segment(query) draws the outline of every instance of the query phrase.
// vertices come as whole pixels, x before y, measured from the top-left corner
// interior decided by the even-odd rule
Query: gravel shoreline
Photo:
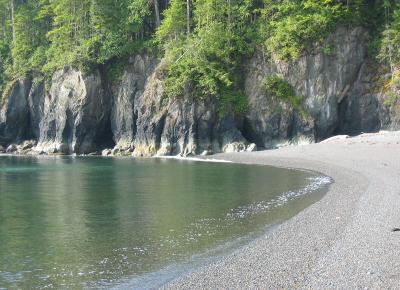
[[[246,247],[214,263],[173,281],[162,288],[169,289],[290,289],[294,288],[313,289],[400,289],[400,231],[392,231],[400,226],[400,132],[381,132],[374,134],[365,134],[350,138],[335,138],[322,143],[265,151],[215,155],[211,158],[241,163],[259,164],[306,169],[320,172],[333,178],[334,182],[326,196],[291,219],[278,226]]]

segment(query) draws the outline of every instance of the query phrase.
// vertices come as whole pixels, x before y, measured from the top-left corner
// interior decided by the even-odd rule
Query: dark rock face
[[[164,100],[164,96],[162,84],[162,75],[158,68],[148,78],[146,87],[142,94],[138,95],[135,102],[134,110],[136,117],[136,131],[134,137],[134,156],[151,156],[156,154],[160,146],[161,139],[161,135],[164,129],[164,124],[166,117],[166,105]]]
[[[32,84],[29,94],[28,98],[30,125],[30,133],[34,139],[39,139],[40,135],[40,123],[43,117],[44,113],[44,96],[46,95],[45,88],[45,84],[42,82],[36,84]]]
[[[377,85],[378,73],[381,69],[368,59],[367,50],[367,33],[361,28],[352,29],[340,28],[326,40],[325,46],[330,48],[331,53],[327,54],[322,52],[310,53],[296,61],[288,63],[277,62],[264,60],[262,54],[256,54],[248,63],[245,85],[245,89],[249,99],[250,109],[244,121],[244,135],[248,140],[266,148],[270,148],[286,142],[319,141],[336,134],[347,134],[352,135],[364,132],[375,132],[381,129],[398,130],[400,126],[399,118],[400,104],[395,104],[388,106],[384,104],[385,96]],[[288,104],[276,99],[267,97],[261,85],[264,78],[269,75],[280,75],[294,87],[297,94],[304,97],[304,108],[308,116],[302,116]]]
[[[13,83],[10,89],[7,97],[2,104],[0,112],[0,143],[7,144],[7,145],[13,142],[20,142],[29,137],[30,131],[30,115],[28,101],[29,92],[32,84],[31,79],[28,78],[23,80],[18,80]]]
[[[384,122],[384,128],[388,130],[399,130],[400,128],[400,103],[399,99],[396,103],[390,106],[385,108],[386,112],[386,116],[388,116],[388,117],[385,124]]]
[[[367,68],[367,34],[362,28],[350,29],[340,28],[326,40],[325,46],[330,48],[332,53],[328,55],[322,52],[311,53],[304,56],[297,61],[288,63],[265,61],[260,53],[250,60],[247,72],[245,88],[250,101],[250,109],[245,121],[250,139],[254,140],[257,144],[268,148],[286,140],[302,138],[321,140],[339,132],[353,134],[363,131],[375,131],[380,129],[379,106],[377,96],[366,93],[371,86],[370,75]],[[261,86],[263,79],[269,75],[280,75],[292,85],[298,94],[304,97],[304,107],[308,117],[302,117],[292,109],[289,105],[267,97]]]
[[[97,150],[96,142],[106,130],[106,125],[109,120],[110,104],[110,97],[103,88],[100,74],[85,76],[80,72],[72,69],[67,69],[59,71],[53,76],[52,83],[49,93],[44,95],[44,90],[37,91],[43,94],[36,96],[32,95],[33,100],[38,98],[37,102],[43,101],[43,108],[42,112],[38,111],[41,115],[39,126],[39,133],[37,149],[49,153],[86,154]]]
[[[362,29],[348,29],[340,28],[327,39],[325,46],[330,48],[331,53],[311,52],[298,60],[288,63],[265,60],[260,52],[244,63],[245,78],[244,87],[250,107],[245,116],[238,116],[231,112],[223,116],[219,114],[217,101],[212,98],[198,100],[191,95],[190,89],[180,98],[165,97],[163,85],[163,62],[146,55],[132,56],[119,83],[110,84],[104,73],[98,72],[91,75],[69,68],[56,72],[52,79],[50,88],[46,90],[44,83],[35,83],[28,79],[15,81],[0,110],[0,143],[5,149],[11,144],[19,144],[25,140],[34,139],[38,144],[32,149],[33,140],[27,149],[23,145],[18,152],[33,151],[42,153],[93,154],[100,152],[104,155],[131,155],[136,156],[209,154],[222,151],[228,152],[277,147],[286,144],[318,141],[336,134],[352,134],[377,131],[381,129],[400,130],[400,103],[384,105],[385,95],[376,90],[377,69],[369,62],[367,54],[367,33]],[[270,75],[279,75],[293,86],[297,94],[304,97],[302,113],[289,103],[268,95],[262,87],[263,78]]]
[[[216,100],[208,99],[200,101],[195,100],[188,91],[184,97],[172,99],[165,97],[162,84],[163,83],[162,64],[153,71],[153,73],[148,78],[145,89],[142,94],[137,94],[134,102],[133,111],[136,119],[133,145],[134,149],[133,156],[172,155],[185,155],[199,154],[205,151],[221,151],[221,148],[227,143],[235,141],[245,142],[245,140],[237,129],[232,116],[228,115],[221,119],[218,117]]]
[[[243,144],[248,143],[237,128],[237,124],[233,114],[228,114],[222,117],[218,115],[216,100],[208,99],[198,101],[188,95],[180,99],[173,99],[169,100],[166,111],[166,117],[164,123],[164,129],[161,135],[160,149],[158,155],[175,155],[180,154],[184,156],[191,155],[200,154],[204,152],[220,152],[228,144],[234,142],[242,142]]]
[[[134,143],[137,130],[137,126],[136,122],[138,118],[137,108],[141,104],[137,104],[144,92],[150,76],[154,71],[158,63],[157,59],[152,58],[146,55],[142,56],[138,55],[131,58],[130,63],[124,73],[120,84],[114,88],[114,97],[112,102],[111,125],[114,139],[117,146],[124,149],[134,148]]]

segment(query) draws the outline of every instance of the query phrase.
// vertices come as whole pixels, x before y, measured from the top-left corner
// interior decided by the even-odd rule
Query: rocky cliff
[[[219,151],[232,142],[242,142],[244,145],[246,141],[242,136],[236,125],[234,116],[230,114],[220,117],[217,111],[217,103],[211,98],[197,102],[189,92],[180,98],[168,98],[164,95],[163,86],[163,64],[148,57],[139,55],[134,57],[124,74],[121,83],[116,91],[113,103],[113,111],[111,116],[112,128],[117,150],[124,152],[132,152],[134,156],[169,155],[187,155]]]
[[[382,95],[376,85],[376,71],[371,71],[371,65],[367,55],[368,34],[361,28],[349,30],[341,27],[325,41],[324,47],[329,48],[329,54],[323,51],[311,52],[294,62],[285,63],[265,60],[260,53],[251,59],[246,67],[247,71],[245,86],[251,109],[245,118],[245,136],[261,146],[270,147],[288,140],[296,141],[309,139],[318,141],[336,134],[355,134],[361,132],[377,131],[382,128],[397,127],[390,119],[383,107]],[[297,94],[304,97],[304,107],[308,117],[302,117],[288,105],[279,100],[266,96],[261,84],[266,75],[278,74],[284,77],[296,90]],[[277,110],[281,106],[285,110]]]
[[[213,98],[198,100],[194,98],[189,89],[181,98],[166,98],[163,88],[163,62],[148,55],[132,56],[126,66],[121,81],[112,83],[107,78],[105,73],[100,71],[87,75],[72,68],[66,68],[55,73],[47,90],[43,82],[35,82],[30,78],[15,81],[7,93],[0,110],[0,142],[4,146],[32,139],[33,148],[30,152],[43,153],[86,154],[103,151],[103,155],[129,155],[138,156],[208,154],[221,151],[253,150],[257,147],[270,148],[290,143],[318,141],[336,134],[353,134],[376,131],[383,129],[400,129],[400,104],[384,105],[385,94],[381,93],[377,82],[379,69],[369,60],[367,52],[368,35],[362,28],[352,29],[340,28],[325,41],[323,49],[311,51],[297,61],[287,63],[274,61],[258,53],[243,63],[245,93],[248,98],[249,108],[246,114],[239,115],[227,112],[224,116],[219,113],[217,101]],[[290,83],[303,101],[301,110],[289,102],[269,95],[262,86],[263,80],[270,75],[279,75]],[[12,146],[8,150],[23,152],[22,147]]]

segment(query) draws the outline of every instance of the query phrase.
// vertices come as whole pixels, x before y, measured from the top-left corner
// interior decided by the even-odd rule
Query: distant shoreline
[[[164,287],[172,289],[237,289],[262,288],[278,289],[305,288],[310,289],[343,288],[396,288],[400,283],[400,245],[400,234],[391,230],[400,226],[400,132],[380,132],[371,134],[364,134],[350,138],[344,136],[332,139],[322,143],[302,146],[292,146],[274,150],[213,155],[212,159],[222,159],[238,163],[257,164],[304,169],[321,172],[335,180],[326,196],[288,221],[276,227],[273,231],[246,247],[212,264],[173,281]]]

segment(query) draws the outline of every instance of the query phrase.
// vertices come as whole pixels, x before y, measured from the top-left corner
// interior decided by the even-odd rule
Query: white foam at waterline
[[[128,277],[118,281],[104,281],[104,284],[94,284],[97,288],[124,289],[132,288],[139,289],[157,288],[184,273],[187,273],[197,268],[205,263],[209,264],[212,261],[231,252],[240,245],[243,246],[257,236],[253,232],[248,235],[230,240],[214,248],[209,249],[205,252],[196,254],[190,257],[189,262],[176,262],[156,271],[134,277]],[[332,182],[332,179],[326,176],[316,176],[308,178],[311,182],[306,185],[302,188],[296,191],[290,191],[282,193],[281,195],[271,200],[253,204],[230,210],[233,211],[240,209],[246,209],[249,211],[242,211],[235,217],[227,215],[217,219],[213,218],[204,218],[190,224],[191,229],[178,239],[185,243],[190,244],[197,241],[199,237],[199,230],[206,228],[210,231],[206,233],[200,233],[203,235],[212,235],[219,229],[214,227],[222,222],[239,222],[239,219],[245,218],[265,212],[284,205],[295,199],[310,193]],[[162,243],[161,248],[165,245],[175,247],[182,246],[171,236],[165,236],[157,242]],[[153,249],[146,247],[138,248],[143,255],[155,249],[160,250],[160,246]],[[123,248],[118,250],[125,252],[127,248]],[[220,223],[216,224],[217,220]]]
[[[233,163],[232,161],[219,159],[206,159],[194,157],[173,156],[172,156],[153,156],[153,158],[164,159],[184,160],[188,161],[205,162],[226,163]]]
[[[317,190],[326,185],[330,184],[332,181],[330,177],[326,176],[309,177],[308,179],[313,181],[307,185],[303,188],[296,191],[291,191],[285,192],[279,196],[272,199],[268,201],[262,201],[257,203],[253,203],[248,205],[239,207],[231,210],[231,212],[226,215],[227,218],[236,219],[242,219],[254,215],[267,212],[272,209],[282,206],[295,199]]]

